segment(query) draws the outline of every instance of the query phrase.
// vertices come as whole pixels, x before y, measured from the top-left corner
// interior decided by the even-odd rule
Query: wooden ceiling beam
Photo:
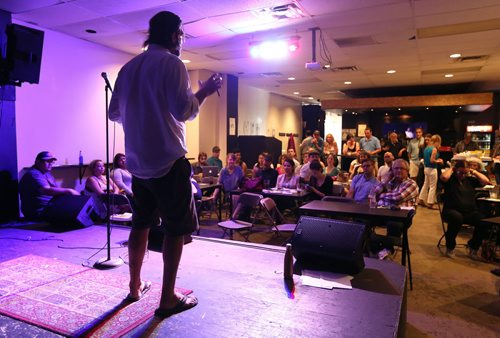
[[[452,106],[479,105],[493,105],[493,93],[471,93],[469,94],[457,94],[435,95],[408,96],[392,97],[366,98],[360,98],[333,100],[322,100],[321,105],[323,109],[351,109],[374,108],[412,107]]]

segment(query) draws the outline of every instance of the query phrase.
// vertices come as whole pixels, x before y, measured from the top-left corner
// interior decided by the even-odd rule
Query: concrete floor
[[[458,249],[454,259],[445,258],[435,246],[441,234],[441,228],[438,211],[419,208],[409,233],[412,262],[414,291],[408,291],[408,307],[406,337],[497,337],[500,330],[500,278],[490,273],[491,268],[498,267],[498,263],[489,263],[472,261],[466,256],[465,249]],[[97,252],[106,245],[106,227],[97,225],[87,228],[62,231],[49,227],[13,223],[0,226],[0,262],[29,254],[60,258],[70,263],[91,265],[98,259],[106,256],[106,250]],[[27,337],[53,337],[57,335],[30,325],[0,315],[0,337],[22,336]],[[127,261],[127,247],[120,245],[127,239],[129,231],[127,227],[113,227],[111,236],[112,250],[112,257],[120,257]],[[161,282],[161,270],[157,267],[161,262],[161,255],[154,251],[149,251],[144,266],[144,276],[153,281]],[[277,238],[267,228],[263,227],[250,236],[250,242],[277,245],[282,244],[286,238]],[[222,233],[216,225],[216,220],[202,220],[200,235],[207,237],[220,237]],[[117,273],[128,274],[128,265],[123,265],[113,271]],[[395,256],[388,258],[400,262],[400,253],[396,252]],[[468,234],[461,234],[461,240],[466,241]],[[242,239],[235,234],[236,241]]]

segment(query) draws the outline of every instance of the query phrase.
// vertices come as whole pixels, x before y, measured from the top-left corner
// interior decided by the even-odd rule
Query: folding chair
[[[445,241],[445,237],[447,230],[447,222],[444,220],[443,215],[443,204],[444,206],[443,199],[442,200],[443,194],[438,192],[437,197],[437,203],[439,211],[442,228],[443,233],[438,242],[437,245],[438,248],[447,246],[441,242]],[[458,243],[457,242],[456,247],[467,247],[467,243]],[[463,223],[462,228],[463,230],[464,226],[466,230],[467,229],[471,227]]]
[[[233,239],[233,231],[237,231],[247,242],[252,228],[255,223],[256,216],[260,204],[260,200],[264,197],[262,195],[251,193],[242,193],[239,198],[230,219],[226,221],[220,222],[217,224],[224,230],[222,237],[223,238],[228,235],[230,239]]]
[[[132,207],[130,201],[126,195],[120,194],[110,194],[110,207],[111,211],[118,209],[127,211],[119,213],[114,213],[110,215],[110,221],[117,222],[132,222]],[[106,206],[106,196],[103,196],[102,200]]]
[[[272,226],[275,230],[275,234],[280,237],[281,232],[290,232],[288,233],[295,232],[296,224],[285,223],[284,217],[283,216],[277,207],[273,199],[269,198],[265,198],[260,201],[260,203],[264,210],[266,214],[270,219],[272,223]]]

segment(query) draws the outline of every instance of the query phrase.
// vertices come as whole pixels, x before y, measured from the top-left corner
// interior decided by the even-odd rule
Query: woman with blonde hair
[[[424,177],[425,175],[424,183],[420,192],[419,199],[419,203],[427,206],[432,209],[438,209],[436,202],[437,202],[436,195],[438,175],[437,167],[443,164],[443,160],[439,156],[439,149],[441,145],[441,137],[435,133],[430,139],[428,146],[424,150],[423,154],[424,160]]]
[[[338,153],[338,147],[337,143],[334,139],[333,135],[330,133],[326,135],[325,140],[323,147],[323,152],[325,160],[330,154],[335,155],[339,154]]]

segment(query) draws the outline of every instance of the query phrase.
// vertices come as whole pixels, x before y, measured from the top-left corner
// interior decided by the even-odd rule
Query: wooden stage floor
[[[234,241],[195,237],[193,241],[185,246],[177,282],[178,287],[193,289],[200,302],[195,308],[157,323],[151,320],[132,331],[127,336],[140,336],[145,330],[153,336],[218,337],[238,336],[251,337],[374,337],[392,337],[404,332],[404,324],[406,312],[406,280],[404,267],[392,262],[365,259],[366,269],[353,278],[353,290],[326,290],[301,285],[299,276],[295,275],[295,298],[289,298],[283,279],[283,264],[284,248],[259,244],[250,244]],[[106,241],[106,227],[98,226],[56,233],[53,229],[14,226],[9,228],[0,228],[0,238],[1,242],[0,261],[5,261],[28,254],[57,258],[74,264],[91,263],[107,255],[104,251],[89,259]],[[57,335],[7,317],[0,316],[0,332],[9,336],[31,336],[56,337]],[[161,282],[162,266],[161,253],[149,250],[144,263],[143,279]],[[112,230],[112,257],[122,257],[127,262],[127,248],[119,244],[128,239],[129,229],[115,226]],[[109,272],[128,274],[128,265],[123,265]]]

